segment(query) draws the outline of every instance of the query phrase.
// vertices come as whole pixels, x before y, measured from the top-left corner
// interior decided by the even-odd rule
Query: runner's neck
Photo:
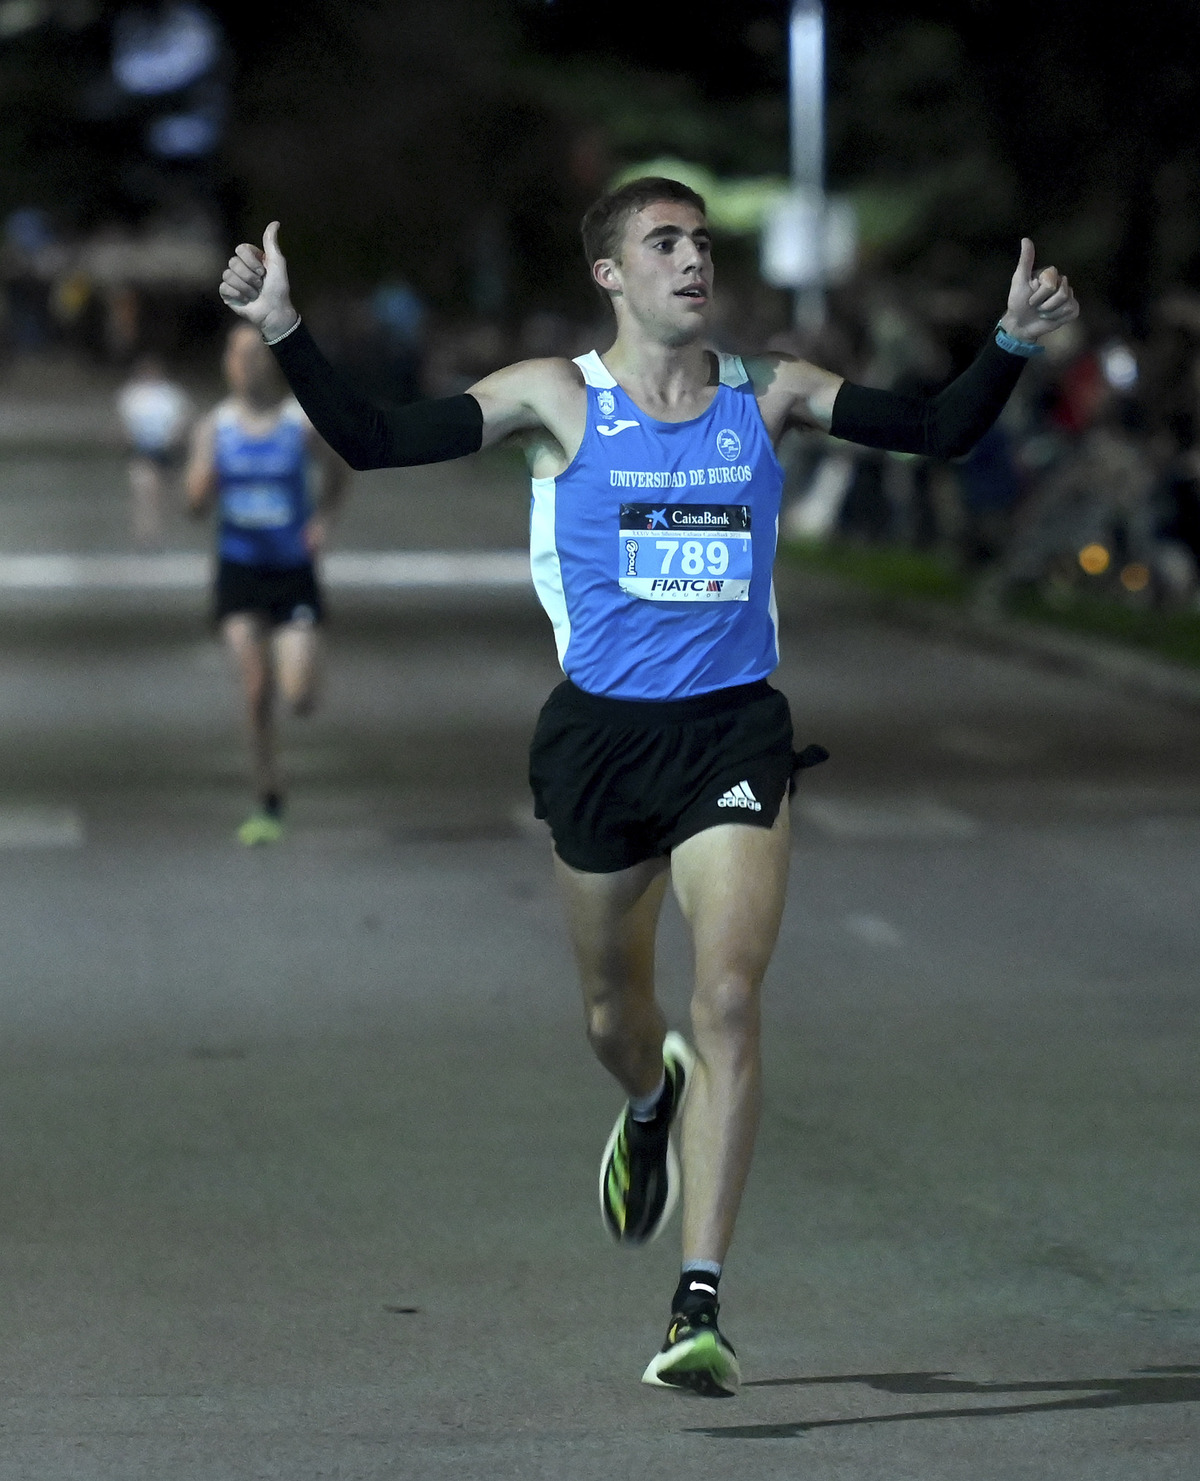
[[[699,341],[683,346],[664,345],[626,330],[624,325],[615,343],[602,357],[603,362],[618,383],[647,414],[658,420],[669,422],[690,420],[705,410],[715,395],[712,352]]]
[[[287,403],[272,397],[270,401],[261,404],[244,395],[233,395],[232,400],[233,408],[238,419],[247,429],[257,432],[270,431],[280,419]]]

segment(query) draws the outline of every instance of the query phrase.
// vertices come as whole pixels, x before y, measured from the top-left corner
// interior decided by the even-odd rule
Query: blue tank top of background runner
[[[244,428],[233,406],[227,403],[217,409],[215,431],[215,466],[218,482],[219,523],[218,551],[221,558],[238,563],[285,569],[306,565],[311,558],[302,535],[311,513],[307,427],[298,404],[286,404],[272,430],[264,435],[253,435]]]
[[[576,359],[587,381],[587,427],[579,452],[562,475],[532,481],[531,566],[538,597],[553,622],[560,662],[568,678],[589,693],[634,700],[671,700],[763,679],[778,666],[777,619],[772,577],[783,477],[743,364],[737,356],[719,355],[720,383],[708,411],[690,422],[666,423],[649,418],[617,384],[595,351]]]

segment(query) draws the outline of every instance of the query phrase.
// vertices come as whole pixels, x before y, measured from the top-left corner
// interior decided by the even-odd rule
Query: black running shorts
[[[651,858],[665,856],[686,839],[714,825],[736,822],[769,829],[774,823],[797,765],[788,700],[764,681],[721,690],[694,698],[664,702],[627,701],[590,695],[568,680],[553,690],[540,715],[531,747],[530,776],[537,816],[549,822],[557,853],[571,867],[588,872],[615,872]]]
[[[220,623],[225,617],[237,614],[251,614],[263,617],[270,626],[278,626],[296,622],[320,623],[324,616],[324,604],[312,563],[296,567],[280,568],[248,565],[222,559],[218,562],[214,606],[214,621]]]
[[[154,448],[134,447],[131,453],[132,459],[150,462],[164,472],[169,473],[181,468],[186,460],[186,450],[181,446],[167,448]]]

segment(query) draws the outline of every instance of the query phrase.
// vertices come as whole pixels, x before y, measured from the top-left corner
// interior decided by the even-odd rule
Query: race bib
[[[236,527],[248,529],[277,529],[285,527],[294,521],[291,501],[286,490],[275,483],[245,483],[234,486],[225,492],[222,502],[225,521]]]
[[[620,589],[640,599],[663,601],[747,601],[752,573],[751,509],[744,505],[679,504],[656,507],[644,504],[621,505],[618,557]]]

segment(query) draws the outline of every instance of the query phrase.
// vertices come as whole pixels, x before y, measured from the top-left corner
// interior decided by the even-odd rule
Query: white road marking
[[[84,826],[80,814],[73,808],[18,804],[14,805],[0,805],[0,849],[15,850],[29,848],[73,848],[82,846],[85,840]]]
[[[512,587],[532,586],[529,552],[522,550],[504,550],[340,552],[331,553],[324,562],[325,574],[330,586],[395,587],[445,586]]]
[[[548,824],[534,815],[533,806],[528,802],[516,802],[509,809],[509,819],[521,834],[539,843],[547,842],[550,836]]]
[[[919,798],[899,798],[867,800],[812,796],[798,800],[797,806],[802,816],[831,837],[859,841],[893,841],[935,839],[968,839],[978,834],[979,824],[972,817],[932,800]]]
[[[986,732],[963,727],[950,727],[940,732],[936,737],[936,743],[943,750],[968,758],[1001,765],[1011,765],[1032,759],[1039,747],[1023,742],[1007,741]]]
[[[154,555],[0,554],[0,591],[132,591],[203,590],[212,579],[212,559],[204,553],[168,552]],[[407,589],[448,587],[518,588],[532,585],[528,552],[523,550],[403,551],[335,551],[325,558],[321,566],[326,583],[333,588]]]
[[[143,555],[4,554],[0,556],[0,589],[40,591],[189,589],[203,586],[209,578],[210,561],[203,555],[181,552],[171,554]]]
[[[880,917],[868,914],[853,913],[844,917],[843,925],[849,933],[870,944],[893,948],[903,945],[904,939],[901,933],[888,921]]]
[[[386,846],[388,839],[386,831],[379,827],[331,824],[317,825],[310,824],[286,829],[284,845],[317,852],[329,849],[377,849]]]

